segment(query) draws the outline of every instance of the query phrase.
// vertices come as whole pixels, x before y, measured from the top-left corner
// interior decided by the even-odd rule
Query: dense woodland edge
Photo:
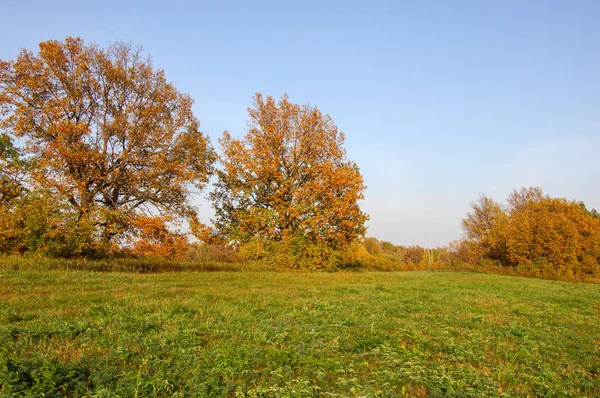
[[[7,269],[77,269],[136,272],[242,270],[270,271],[407,270],[459,270],[571,280],[600,281],[600,214],[579,201],[549,197],[537,186],[512,191],[504,204],[481,194],[463,221],[464,238],[442,247],[401,246],[365,236],[368,217],[358,206],[366,188],[358,165],[346,157],[343,134],[328,115],[313,106],[294,104],[285,95],[279,100],[257,93],[248,112],[249,121],[245,134],[237,139],[225,131],[215,149],[192,111],[193,98],[179,91],[137,46],[116,42],[105,49],[76,37],[40,43],[38,53],[22,49],[16,60],[0,61],[0,267]],[[216,215],[210,224],[200,219],[190,199],[197,194],[208,194]],[[212,178],[214,182],[209,193],[207,188]]]

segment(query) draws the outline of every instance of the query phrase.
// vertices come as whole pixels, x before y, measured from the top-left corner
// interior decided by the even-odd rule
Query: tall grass
[[[186,261],[155,258],[119,258],[97,259],[76,258],[68,259],[12,255],[10,256],[0,256],[0,270],[27,271],[48,271],[52,270],[65,271],[123,272],[134,273],[154,273],[188,271],[205,272],[226,271],[230,272],[253,271],[273,271],[272,267],[257,263],[237,263],[206,261]]]

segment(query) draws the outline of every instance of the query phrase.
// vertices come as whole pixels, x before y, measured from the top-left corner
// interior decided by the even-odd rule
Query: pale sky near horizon
[[[250,1],[139,2],[117,1],[0,1],[1,25],[0,60],[15,59],[20,48],[35,50],[40,41],[76,36],[103,46],[118,40],[140,44],[178,89],[195,98],[195,113],[215,146],[224,129],[236,137],[244,134],[248,108],[256,91],[279,98],[285,92],[293,103],[311,103],[330,115],[345,134],[348,156],[360,166],[368,188],[362,207],[370,216],[368,235],[399,244],[443,245],[462,236],[460,222],[480,192],[503,202],[511,190],[524,186],[541,186],[549,195],[584,201],[588,207],[600,210],[600,46],[600,1],[503,0],[493,1]],[[204,222],[212,216],[209,203],[198,198]]]

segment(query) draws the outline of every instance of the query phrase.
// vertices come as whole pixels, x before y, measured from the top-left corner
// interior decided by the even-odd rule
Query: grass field
[[[440,396],[600,396],[600,286],[490,275],[431,272],[306,274],[259,272],[170,273],[154,274],[97,273],[81,271],[49,271],[45,272],[2,270],[0,280],[0,396],[186,396]]]

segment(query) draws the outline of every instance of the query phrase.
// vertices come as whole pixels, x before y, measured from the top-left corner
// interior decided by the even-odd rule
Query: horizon
[[[196,9],[154,9],[151,2],[128,6],[114,2],[80,5],[72,0],[49,3],[26,2],[5,5],[6,23],[0,28],[5,38],[0,46],[0,60],[14,60],[22,47],[35,52],[40,41],[76,36],[102,46],[121,40],[139,44],[178,89],[195,99],[194,112],[215,147],[224,129],[239,137],[245,132],[248,108],[256,91],[279,99],[286,92],[293,103],[310,103],[331,116],[339,129],[345,133],[348,158],[357,163],[368,187],[361,208],[370,215],[367,235],[401,245],[442,246],[462,236],[461,221],[481,192],[502,203],[513,189],[539,185],[547,195],[583,201],[588,208],[600,209],[600,172],[594,152],[600,145],[600,121],[597,110],[600,103],[600,30],[596,26],[600,3],[578,1],[487,4],[465,1],[451,5],[378,3],[310,3],[305,7],[288,4],[189,4]],[[201,220],[206,222],[213,215],[209,202],[199,197]]]

